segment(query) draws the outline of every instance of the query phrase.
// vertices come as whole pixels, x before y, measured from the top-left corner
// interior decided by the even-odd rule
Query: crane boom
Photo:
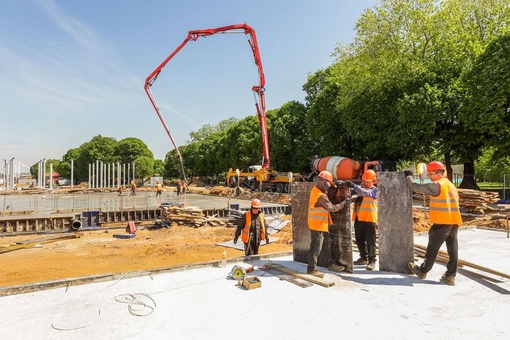
[[[197,30],[193,30],[189,31],[187,36],[184,40],[156,69],[146,78],[145,87],[145,91],[149,98],[178,155],[180,159],[182,172],[184,176],[184,168],[181,155],[177,147],[168,127],[152,94],[150,88],[160,74],[162,70],[171,59],[190,41],[195,41],[201,37],[205,37],[219,33],[225,33],[230,32],[234,33],[243,32],[248,36],[248,42],[252,50],[259,76],[259,84],[252,87],[255,97],[257,114],[261,126],[262,152],[263,159],[262,168],[267,169],[271,168],[269,148],[268,132],[266,118],[265,98],[264,93],[265,79],[257,41],[255,30],[247,24],[236,24],[222,27]]]

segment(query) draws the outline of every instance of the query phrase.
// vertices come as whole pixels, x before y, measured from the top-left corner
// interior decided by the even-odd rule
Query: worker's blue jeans
[[[438,253],[443,243],[446,242],[447,251],[449,258],[447,265],[446,275],[449,276],[455,277],[456,275],[458,263],[458,241],[457,237],[458,233],[458,225],[433,224],[429,231],[429,238],[426,252],[425,259],[420,268],[423,273],[427,273],[431,270],[435,262]]]
[[[308,263],[307,270],[310,271],[316,270],[317,266],[317,262],[322,248],[324,237],[323,232],[312,230],[310,230],[311,234],[311,241],[309,250],[308,255]]]

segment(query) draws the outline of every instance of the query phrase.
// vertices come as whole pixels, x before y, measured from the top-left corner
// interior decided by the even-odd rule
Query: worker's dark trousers
[[[260,243],[260,237],[255,237],[253,233],[254,232],[250,232],[250,236],[249,241],[248,243],[244,243],[244,246],[245,256],[255,255],[259,255],[258,254]]]
[[[455,277],[456,275],[458,263],[458,241],[457,237],[458,233],[458,225],[454,225],[434,224],[429,231],[429,238],[426,252],[425,259],[420,268],[423,273],[429,272],[432,268],[435,262],[438,253],[443,243],[446,242],[447,251],[449,258],[447,265],[446,275]]]
[[[311,234],[311,241],[309,250],[308,255],[308,262],[307,271],[311,271],[315,270],[317,266],[317,262],[322,248],[324,237],[323,232],[312,230],[310,230]]]
[[[376,262],[376,223],[372,222],[359,221],[356,216],[354,224],[355,234],[355,238],[358,249],[360,254],[360,258],[364,259],[368,259],[369,262]]]

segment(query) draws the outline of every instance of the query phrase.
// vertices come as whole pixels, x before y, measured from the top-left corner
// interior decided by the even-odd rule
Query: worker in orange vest
[[[409,186],[416,192],[430,195],[430,220],[433,224],[429,231],[429,238],[424,262],[419,266],[410,261],[408,265],[411,271],[421,279],[425,279],[427,274],[432,268],[434,264],[439,250],[442,244],[446,242],[447,251],[449,258],[446,272],[442,275],[441,280],[449,285],[454,286],[458,263],[458,229],[462,222],[459,206],[459,198],[457,189],[445,176],[446,170],[443,164],[438,161],[432,161],[427,166],[427,172],[432,182],[424,184],[418,184],[413,182],[412,172],[405,171],[406,176]]]
[[[355,235],[356,242],[360,256],[361,257],[352,263],[355,265],[366,265],[366,270],[375,270],[376,266],[376,232],[378,220],[378,204],[377,199],[378,191],[374,183],[376,179],[376,173],[372,170],[368,170],[363,173],[361,186],[346,180],[346,184],[355,191],[358,196],[355,205],[353,215]]]
[[[309,198],[308,215],[308,225],[311,235],[311,240],[308,255],[308,260],[307,273],[321,278],[325,275],[317,270],[317,262],[322,248],[324,237],[324,233],[327,233],[329,224],[332,224],[332,219],[330,214],[340,210],[345,206],[345,201],[335,205],[329,200],[327,193],[329,188],[334,184],[332,174],[328,171],[321,171],[318,176],[318,180],[316,184],[311,190]],[[346,268],[342,266],[337,266],[334,271],[342,271]]]
[[[264,216],[260,209],[262,205],[259,199],[252,199],[250,210],[243,215],[237,227],[233,242],[236,244],[240,235],[242,236],[242,240],[244,245],[245,256],[257,255],[261,241],[266,241],[267,245],[269,242],[269,238],[266,232],[266,228]]]
[[[156,190],[156,194],[155,197],[161,196],[162,194],[162,184],[158,181],[157,181],[155,186]]]

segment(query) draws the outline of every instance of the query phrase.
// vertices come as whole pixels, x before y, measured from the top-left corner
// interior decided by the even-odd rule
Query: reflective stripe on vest
[[[377,200],[370,197],[364,196],[362,201],[358,209],[357,208],[357,213],[358,221],[370,222],[374,222],[377,223],[378,221],[378,205]]]
[[[430,219],[432,223],[439,224],[454,224],[458,225],[462,224],[462,221],[459,208],[459,199],[457,190],[453,184],[446,178],[442,178],[436,181],[440,184],[441,191],[439,196],[430,196]]]
[[[323,232],[328,232],[328,224],[332,224],[330,213],[324,208],[320,207],[314,207],[319,198],[323,194],[315,185],[311,191],[310,195],[308,211],[308,225],[310,229]]]
[[[250,211],[246,213],[246,221],[245,226],[242,231],[242,240],[245,244],[249,242],[249,236],[252,219],[252,215],[251,210]],[[265,240],[265,232],[264,217],[263,213],[259,213],[260,220],[261,224],[261,228],[260,232],[261,236],[261,240]]]

